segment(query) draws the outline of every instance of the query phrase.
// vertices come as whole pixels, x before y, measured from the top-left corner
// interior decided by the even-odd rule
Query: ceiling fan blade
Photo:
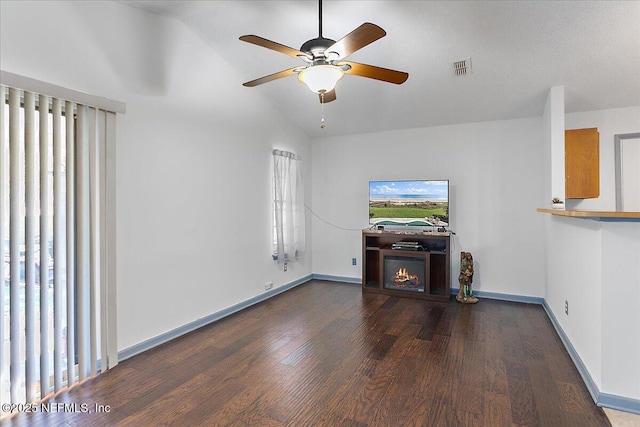
[[[292,75],[296,74],[300,67],[296,67],[285,70],[269,75],[247,82],[242,85],[248,87],[254,87],[258,85],[282,78]]]
[[[377,40],[385,36],[386,32],[380,27],[374,24],[366,22],[341,39],[325,50],[325,55],[335,52],[338,56],[336,59],[341,59]],[[335,58],[329,58],[333,60]]]
[[[409,73],[384,68],[375,66],[348,61],[343,61],[338,63],[339,66],[344,65],[350,66],[351,68],[345,71],[345,74],[349,74],[378,80],[396,84],[402,84],[409,78]]]
[[[335,89],[333,90],[325,93],[324,96],[321,94],[319,94],[319,98],[321,103],[327,103],[336,100],[336,96]]]
[[[242,41],[253,44],[273,50],[296,58],[300,57],[304,57],[311,60],[314,58],[309,55],[297,49],[292,48],[267,39],[254,35],[245,35],[238,38]]]

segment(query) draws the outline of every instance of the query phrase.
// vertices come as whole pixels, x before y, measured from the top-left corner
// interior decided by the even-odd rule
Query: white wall
[[[543,128],[545,152],[545,158],[552,160],[549,162],[543,162],[544,165],[548,164],[549,171],[545,181],[550,180],[545,192],[544,198],[541,202],[541,207],[550,207],[551,199],[556,197],[563,201],[565,197],[565,173],[564,150],[564,134],[565,130],[564,115],[564,86],[557,86],[550,88],[545,105],[543,117]]]
[[[262,293],[267,280],[278,286],[311,274],[311,255],[302,263],[292,263],[285,274],[271,261],[271,148],[293,150],[305,159],[307,193],[310,199],[311,186],[309,137],[277,115],[257,91],[241,87],[240,75],[193,33],[179,22],[112,2],[0,2],[0,63],[3,70],[127,103],[127,113],[117,118],[117,178],[118,350],[122,350]]]
[[[602,317],[599,293],[601,286],[601,262],[600,225],[598,221],[556,217],[545,215],[545,248],[546,260],[545,301],[564,332],[569,337],[573,346],[596,384],[601,383],[601,331]],[[543,116],[543,130],[545,153],[543,168],[549,172],[547,191],[539,206],[549,208],[552,196],[564,200],[565,188],[564,165],[564,132],[565,128],[564,95],[564,87],[553,87],[549,91]],[[581,250],[581,256],[573,256],[572,251]],[[569,303],[569,316],[565,312],[565,302]]]
[[[602,309],[602,392],[624,396],[635,399],[640,402],[640,324],[640,258],[640,223],[618,222],[602,222],[602,287],[601,291]]]
[[[588,371],[595,384],[601,387],[602,355],[602,305],[601,301],[602,281],[602,259],[601,224],[599,220],[559,217],[547,215],[546,233],[549,238],[547,245],[547,281],[545,299],[549,307]],[[565,300],[569,305],[569,315],[565,314]]]
[[[616,222],[585,220],[568,220],[568,226],[556,221],[555,227],[565,229],[583,223],[596,223],[597,230],[588,234],[592,244],[587,245],[577,240],[570,240],[565,252],[556,256],[557,268],[569,273],[567,266],[573,264],[577,258],[589,258],[594,251],[601,254],[592,261],[600,265],[600,275],[577,283],[575,279],[555,283],[565,294],[573,294],[586,303],[583,311],[571,313],[567,333],[584,360],[600,360],[601,366],[587,365],[596,383],[602,392],[640,399],[640,369],[635,361],[640,360],[640,332],[629,325],[640,325],[637,308],[640,296],[640,281],[637,270],[640,258],[639,234],[640,222]],[[567,208],[594,210],[616,210],[614,135],[640,132],[640,106],[569,114],[565,114],[566,129],[575,129],[597,127],[600,134],[600,198],[567,201]],[[548,303],[558,307],[563,301],[551,293],[547,298]],[[581,342],[600,342],[600,348],[593,345],[579,346]],[[567,317],[560,311],[556,311],[556,317],[560,319]],[[596,320],[601,324],[597,327],[593,327]]]
[[[578,354],[600,392],[631,399],[640,399],[640,369],[636,366],[640,356],[640,320],[638,309],[640,302],[640,274],[637,269],[640,264],[640,223],[557,217],[548,216],[545,223],[547,239],[547,284],[545,300]],[[567,201],[568,209],[615,210],[615,179],[614,134],[640,132],[640,107],[626,108],[567,114],[563,118],[567,129],[573,129],[597,127],[600,133],[600,198]],[[564,313],[565,300],[569,301],[569,316]]]
[[[602,320],[599,293],[601,286],[601,261],[600,222],[591,220],[582,221],[574,219],[545,216],[546,262],[545,300],[566,335],[570,337],[573,345],[595,383],[600,384],[601,376],[601,324]],[[564,87],[552,87],[549,92],[543,117],[546,141],[544,146],[550,146],[544,163],[549,165],[551,182],[550,193],[546,194],[541,206],[549,208],[552,196],[564,200],[565,188],[564,159],[564,132],[565,128],[564,95]],[[581,250],[581,256],[572,256],[572,251]],[[565,302],[569,304],[569,316],[565,312]]]
[[[544,194],[542,165],[544,148],[542,141],[542,118],[514,120],[477,123],[318,139],[313,140],[313,207],[317,214],[333,226],[314,217],[313,224],[314,273],[361,278],[361,229],[368,226],[368,181],[373,180],[414,179],[450,179],[450,224],[455,233],[451,271],[452,287],[457,288],[459,251],[473,252],[475,271],[473,288],[478,290],[526,296],[543,297],[545,264],[543,225],[543,217],[535,212]],[[350,264],[353,257],[359,259],[356,267]],[[347,232],[332,225],[355,230]]]
[[[630,222],[558,217],[551,217],[547,221],[548,233],[554,237],[549,243],[548,282],[545,300],[582,361],[600,392],[640,400],[640,367],[637,362],[640,358],[640,310],[640,269],[640,222]],[[564,313],[565,299],[569,302],[569,316]]]

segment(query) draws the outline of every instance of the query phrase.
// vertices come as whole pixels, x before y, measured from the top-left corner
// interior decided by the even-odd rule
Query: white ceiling
[[[326,129],[320,129],[321,107],[316,96],[292,76],[244,90],[259,91],[289,120],[298,124],[311,137],[327,136],[536,116],[542,115],[548,88],[564,84],[567,113],[640,105],[640,2],[636,1],[443,1],[323,1],[323,36],[338,40],[366,21],[386,29],[386,36],[348,57],[354,61],[409,72],[409,80],[400,86],[346,74],[336,88],[337,100],[325,105]],[[278,1],[201,1],[126,1],[122,3],[178,19],[198,34],[247,81],[295,66],[303,62],[277,52],[239,41],[241,35],[254,34],[297,49],[306,41],[318,36],[318,5],[316,0]],[[453,74],[453,62],[471,57],[473,72],[460,78]]]

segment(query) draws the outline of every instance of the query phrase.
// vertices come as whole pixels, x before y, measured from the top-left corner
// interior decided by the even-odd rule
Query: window
[[[274,253],[273,257],[280,263],[290,262],[305,257],[305,232],[304,189],[301,159],[293,153],[279,150],[273,150],[274,168]]]
[[[112,258],[113,248],[111,218],[113,210],[108,182],[113,172],[107,160],[111,155],[115,126],[115,113],[57,97],[57,93],[74,96],[76,92],[2,72],[0,90],[0,250],[1,303],[0,326],[0,398],[5,403],[31,402],[116,364],[114,287]],[[15,88],[51,89],[53,96]]]

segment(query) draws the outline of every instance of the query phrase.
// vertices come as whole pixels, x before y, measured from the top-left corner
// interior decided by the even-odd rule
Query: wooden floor
[[[6,425],[32,426],[101,425],[312,426],[609,426],[605,413],[596,406],[541,306],[488,300],[472,305],[437,303],[362,293],[358,285],[314,281],[125,361],[109,371],[51,399],[48,403],[86,404],[91,413],[20,414],[6,421]],[[94,404],[109,405],[110,412],[94,413]]]

